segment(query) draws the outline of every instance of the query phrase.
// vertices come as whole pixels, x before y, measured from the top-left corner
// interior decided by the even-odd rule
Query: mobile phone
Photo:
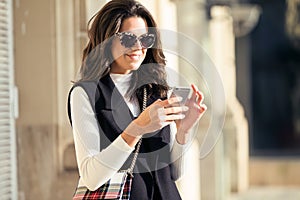
[[[183,98],[181,102],[180,103],[184,104],[188,98],[190,94],[191,90],[191,88],[189,87],[174,87],[172,90],[172,95],[170,96],[176,95],[174,96],[179,96]]]

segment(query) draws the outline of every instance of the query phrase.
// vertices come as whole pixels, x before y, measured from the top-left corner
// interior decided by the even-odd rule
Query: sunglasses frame
[[[116,34],[116,35],[119,39],[121,43],[122,46],[126,48],[131,48],[136,45],[137,41],[139,41],[139,42],[142,47],[143,48],[148,49],[152,47],[153,47],[156,37],[155,39],[155,34],[151,33],[146,33],[142,35],[138,36],[137,36],[134,34],[130,32],[119,32],[117,33]],[[135,38],[135,44],[134,42],[132,46],[126,46],[126,43],[125,45],[123,40],[122,40],[124,36],[130,36]],[[153,37],[153,44],[152,44],[148,47],[143,46],[142,42],[141,41],[142,38],[146,37],[149,36]]]

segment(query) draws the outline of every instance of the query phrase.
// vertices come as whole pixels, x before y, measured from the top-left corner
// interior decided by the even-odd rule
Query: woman
[[[80,176],[78,187],[92,191],[97,189],[107,181],[119,170],[128,164],[129,158],[140,138],[143,137],[135,168],[130,199],[137,200],[171,200],[177,200],[181,198],[174,182],[182,175],[183,158],[179,156],[188,140],[190,130],[197,122],[206,110],[206,106],[202,103],[203,95],[192,85],[192,95],[184,105],[180,104],[181,99],[177,97],[167,98],[168,86],[166,81],[165,58],[161,48],[160,36],[155,27],[157,26],[153,18],[147,9],[135,0],[111,0],[89,21],[89,41],[83,53],[82,65],[80,71],[80,79],[75,83],[70,92],[68,105],[70,120],[72,124],[77,162]],[[147,102],[147,108],[143,111],[141,110],[144,92],[146,90]]]

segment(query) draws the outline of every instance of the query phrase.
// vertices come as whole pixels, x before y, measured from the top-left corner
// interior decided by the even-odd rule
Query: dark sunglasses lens
[[[135,45],[136,41],[136,36],[132,35],[123,35],[121,38],[121,43],[124,47],[129,48]]]
[[[147,35],[140,38],[141,45],[146,48],[149,48],[153,46],[155,41],[155,38],[153,34],[149,35]]]

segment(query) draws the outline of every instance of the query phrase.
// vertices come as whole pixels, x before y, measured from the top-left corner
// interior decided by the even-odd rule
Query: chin
[[[132,70],[134,71],[139,69],[140,65],[136,66],[132,66],[131,69]]]
[[[138,70],[141,65],[141,63],[136,63],[134,64],[133,64],[130,66],[131,70]]]

